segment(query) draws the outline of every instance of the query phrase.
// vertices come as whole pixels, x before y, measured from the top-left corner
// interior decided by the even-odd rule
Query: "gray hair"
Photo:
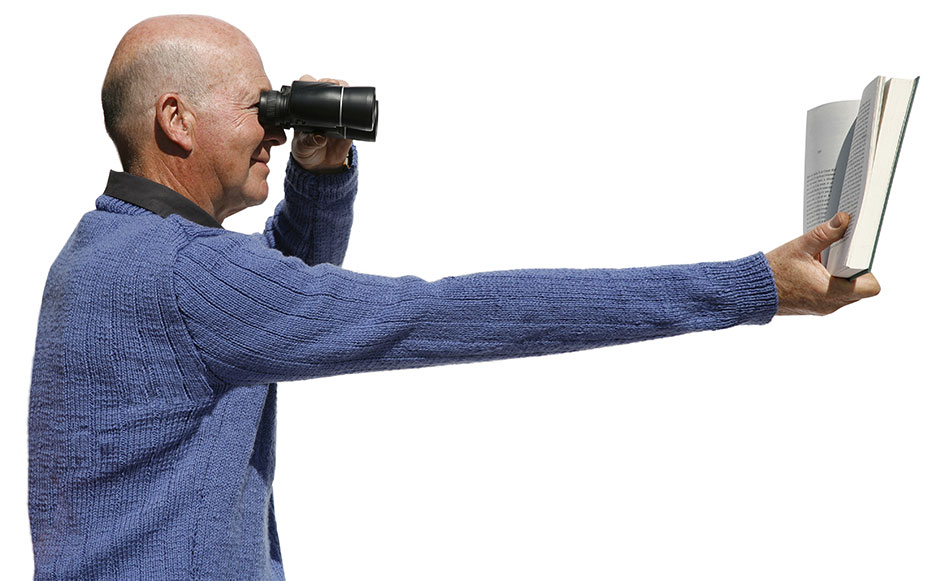
[[[211,92],[208,67],[200,49],[191,43],[175,39],[157,42],[143,49],[129,59],[121,59],[117,53],[113,58],[103,84],[101,94],[103,112],[106,130],[117,148],[123,168],[127,171],[136,163],[142,140],[148,137],[152,129],[153,108],[159,96],[169,92],[177,93],[199,107],[206,101]]]

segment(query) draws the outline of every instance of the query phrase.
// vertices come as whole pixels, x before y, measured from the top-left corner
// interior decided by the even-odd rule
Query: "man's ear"
[[[158,98],[155,105],[156,137],[163,146],[170,146],[180,150],[179,155],[186,158],[194,148],[194,141],[195,119],[192,113],[188,109],[180,95],[176,93],[165,93]]]

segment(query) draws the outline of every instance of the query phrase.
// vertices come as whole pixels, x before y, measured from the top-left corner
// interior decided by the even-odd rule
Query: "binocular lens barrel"
[[[290,86],[283,86],[280,91],[262,91],[259,107],[259,121],[262,126],[292,127],[325,135],[367,141],[375,141],[378,106],[374,87],[345,87],[331,83],[296,81]]]

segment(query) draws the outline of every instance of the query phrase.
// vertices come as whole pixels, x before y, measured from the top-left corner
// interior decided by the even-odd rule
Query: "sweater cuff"
[[[721,314],[727,318],[732,320],[731,324],[766,324],[776,315],[778,308],[778,295],[772,271],[764,254],[762,252],[737,260],[725,262],[707,263],[703,265],[708,275],[719,287]]]
[[[351,146],[352,160],[351,166],[344,172],[337,173],[313,174],[301,167],[292,154],[289,156],[285,179],[285,189],[289,189],[309,199],[316,201],[333,201],[353,194],[356,189],[358,173],[358,157],[355,145]]]

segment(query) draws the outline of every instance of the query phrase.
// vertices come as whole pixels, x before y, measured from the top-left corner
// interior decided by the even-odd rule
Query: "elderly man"
[[[136,25],[121,39],[107,73],[102,92],[106,126],[119,151],[124,173],[111,172],[105,190],[79,224],[50,270],[39,319],[30,406],[30,511],[37,579],[283,579],[273,502],[275,382],[354,372],[478,361],[570,351],[771,320],[776,313],[827,313],[880,290],[870,274],[853,282],[831,278],[814,256],[841,236],[848,222],[845,214],[772,252],[719,263],[608,270],[529,270],[475,274],[429,282],[414,277],[390,278],[358,274],[340,269],[352,220],[358,161],[350,142],[296,135],[286,173],[284,197],[260,234],[247,236],[221,228],[225,217],[266,200],[270,148],[285,142],[283,131],[259,125],[256,108],[261,91],[271,87],[255,48],[240,30],[208,17],[176,16],[150,19]]]

